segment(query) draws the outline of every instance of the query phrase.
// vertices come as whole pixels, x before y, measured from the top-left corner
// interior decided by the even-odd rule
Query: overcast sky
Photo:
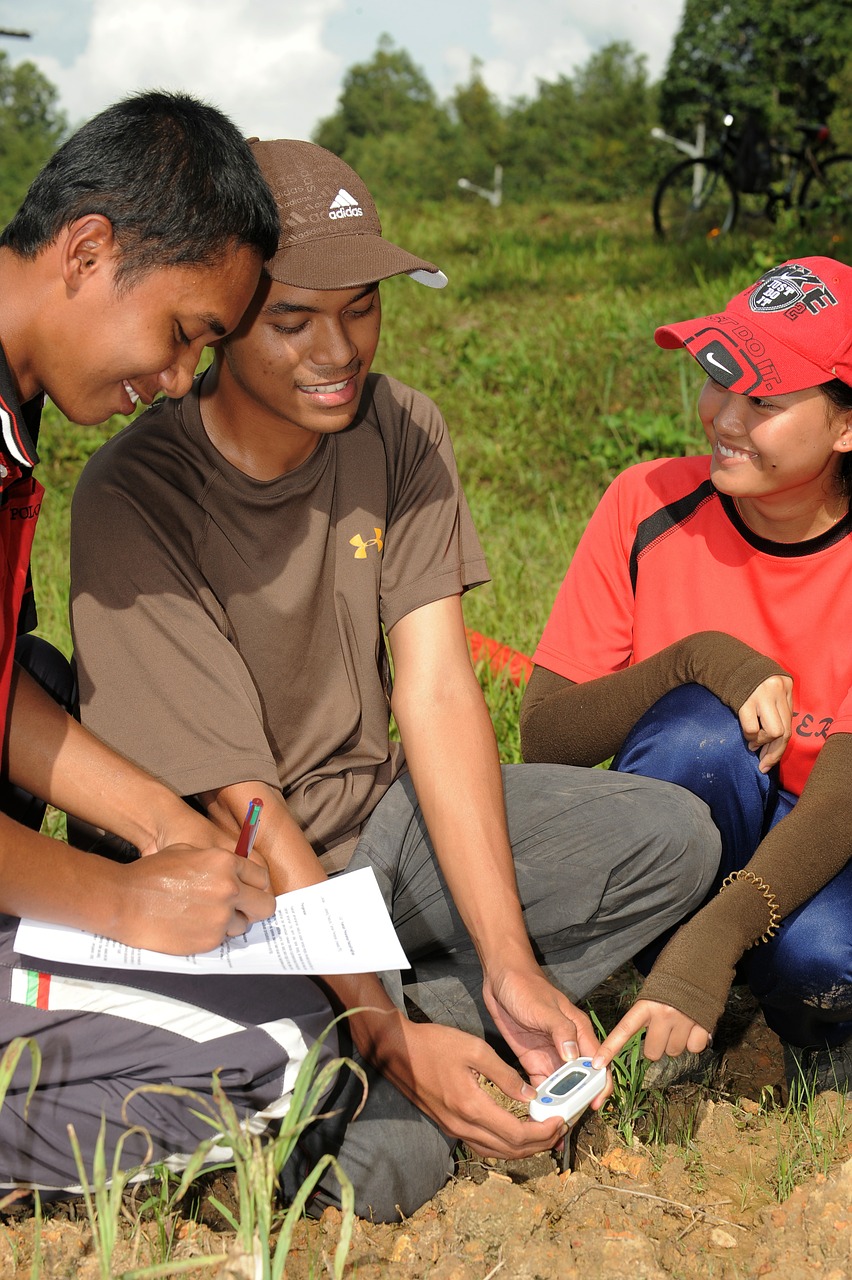
[[[60,91],[62,105],[75,125],[112,101],[137,89],[157,87],[190,91],[225,109],[247,134],[308,138],[317,121],[334,110],[344,73],[353,63],[370,58],[383,31],[410,53],[442,100],[469,77],[472,57],[482,60],[485,83],[503,101],[535,93],[537,80],[553,80],[585,62],[593,51],[614,40],[625,40],[647,56],[651,76],[661,74],[680,18],[683,0],[187,0],[0,0],[0,27],[31,31],[31,39],[0,38],[0,45],[13,60],[34,60]]]

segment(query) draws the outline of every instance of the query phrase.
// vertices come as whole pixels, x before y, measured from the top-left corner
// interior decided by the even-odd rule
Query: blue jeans
[[[766,833],[794,807],[797,797],[777,786],[777,770],[761,774],[757,755],[748,750],[735,714],[703,686],[685,685],[664,696],[637,722],[611,766],[616,770],[675,782],[706,801],[722,839],[722,856],[714,894],[727,874],[745,866]],[[852,861],[819,892],[785,918],[777,935],[746,953],[738,969],[759,1001],[768,1025],[786,1042],[799,1046],[834,1046],[852,1037]],[[659,942],[636,957],[641,968],[649,967],[661,947]],[[802,857],[818,856],[818,850],[803,849]]]

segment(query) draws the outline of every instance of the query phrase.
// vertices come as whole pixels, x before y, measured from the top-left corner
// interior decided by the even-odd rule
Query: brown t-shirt
[[[360,828],[403,766],[402,748],[388,740],[390,677],[383,633],[409,612],[488,580],[487,567],[460,487],[448,431],[436,406],[424,395],[382,375],[369,376],[355,423],[342,433],[324,436],[305,464],[273,481],[256,481],[228,463],[208,439],[201,420],[197,385],[181,402],[161,401],[97,452],[85,469],[74,496],[72,525],[72,617],[84,725],[184,796],[251,779],[279,786],[312,845],[330,868],[344,864]]]

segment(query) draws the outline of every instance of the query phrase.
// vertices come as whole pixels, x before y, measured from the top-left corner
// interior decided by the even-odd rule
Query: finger
[[[686,1043],[686,1048],[693,1053],[700,1053],[710,1045],[712,1041],[710,1034],[702,1027],[697,1024],[693,1026]]]
[[[773,702],[772,704],[762,707],[760,711],[760,720],[764,739],[768,741],[784,737],[785,733],[785,727],[783,715],[777,703]]]
[[[683,1029],[679,1031],[676,1024],[664,1017],[657,1016],[649,1021],[643,1048],[645,1057],[651,1061],[657,1061],[665,1055],[672,1057],[678,1056],[685,1046],[686,1033]]]
[[[492,1107],[497,1114],[488,1118],[488,1123],[477,1123],[468,1127],[468,1133],[458,1135],[479,1154],[493,1158],[508,1159],[526,1158],[551,1149],[564,1138],[569,1129],[560,1118],[540,1122],[514,1116],[495,1103]]]
[[[465,1089],[462,1110],[457,1103],[451,1107],[449,1114],[440,1110],[433,1116],[445,1131],[462,1140],[481,1155],[504,1159],[522,1158],[552,1148],[566,1132],[566,1127],[558,1116],[543,1122],[532,1122],[528,1115],[518,1116],[508,1110],[470,1076],[471,1088]]]
[[[232,920],[226,931],[226,936],[231,937],[237,937],[245,934],[250,926],[250,920],[240,911],[235,909]]]
[[[509,1097],[520,1102],[528,1102],[535,1097],[536,1089],[522,1077],[519,1072],[507,1064],[495,1053],[492,1060],[479,1066],[479,1070],[482,1075]]]
[[[788,740],[785,736],[767,744],[760,750],[760,761],[759,768],[762,773],[766,773],[778,763],[782,758],[788,742]]]
[[[558,1018],[551,1029],[552,1041],[563,1062],[578,1058],[580,1054],[579,1042],[581,1029],[577,1020],[560,1009]]]
[[[579,1054],[576,1056],[593,1058],[600,1048],[600,1040],[590,1028],[588,1032],[581,1031],[579,1039]]]
[[[245,859],[234,854],[237,875],[243,884],[257,889],[266,890],[270,881],[268,865],[262,860],[255,860],[254,856]]]
[[[578,1040],[574,1038],[563,1040],[560,1047],[560,1051],[565,1062],[580,1058],[580,1049]]]
[[[754,740],[760,732],[760,723],[756,709],[753,704],[748,702],[740,709],[739,716],[740,726],[745,737],[750,741]]]
[[[275,914],[276,904],[274,896],[266,890],[258,889],[243,885],[238,895],[233,907],[235,914],[244,915],[250,924],[267,919]]]
[[[636,1003],[622,1018],[616,1026],[605,1039],[593,1057],[593,1066],[597,1068],[604,1065],[608,1066],[616,1055],[633,1035],[647,1025],[647,1015]]]

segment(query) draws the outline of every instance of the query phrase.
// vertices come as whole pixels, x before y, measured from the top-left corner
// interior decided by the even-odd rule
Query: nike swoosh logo
[[[717,359],[716,359],[712,353],[706,351],[705,358],[708,363],[713,365],[731,377],[733,371]]]

